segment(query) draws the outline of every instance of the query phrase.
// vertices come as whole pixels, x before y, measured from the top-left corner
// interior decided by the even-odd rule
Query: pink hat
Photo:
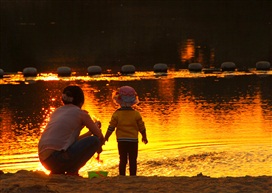
[[[121,86],[117,91],[113,93],[113,100],[118,104],[123,107],[128,107],[133,106],[133,105],[138,103],[139,102],[138,97],[136,92],[133,87],[127,86]]]

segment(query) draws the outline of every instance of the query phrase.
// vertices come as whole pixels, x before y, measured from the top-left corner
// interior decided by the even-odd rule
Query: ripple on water
[[[194,176],[200,173],[210,176],[214,177],[231,176],[244,176],[248,175],[255,176],[259,176],[261,170],[263,175],[272,175],[272,165],[271,167],[272,160],[271,156],[261,152],[249,152],[251,153],[243,152],[204,152],[206,153],[195,154],[187,156],[170,157],[165,159],[155,160],[141,161],[139,165],[139,173],[142,173],[144,175],[156,175],[163,176],[167,175],[176,176]]]

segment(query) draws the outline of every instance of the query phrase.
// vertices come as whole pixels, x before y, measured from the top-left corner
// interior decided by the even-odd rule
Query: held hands
[[[105,141],[108,141],[110,136],[111,136],[112,133],[108,131],[107,131],[105,135]]]

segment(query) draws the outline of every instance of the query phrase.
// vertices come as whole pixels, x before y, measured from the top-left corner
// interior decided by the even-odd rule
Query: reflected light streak
[[[182,62],[191,62],[194,57],[195,53],[195,43],[194,39],[187,39],[185,43],[181,43],[180,54],[180,58]]]
[[[0,138],[1,143],[5,143],[10,141],[9,140],[12,138],[10,137],[12,134],[12,130],[11,126],[13,121],[12,118],[12,113],[8,108],[4,107],[5,108],[2,108],[0,112],[1,122],[1,140]],[[3,151],[2,149],[1,152]]]
[[[270,99],[260,90],[250,92],[246,90],[241,93],[230,93],[224,90],[220,96],[216,93],[212,96],[200,90],[205,88],[194,87],[196,82],[189,78],[182,80],[173,78],[178,74],[152,80],[132,81],[135,86],[141,100],[139,110],[145,122],[149,141],[146,145],[139,141],[139,174],[166,175],[195,175],[201,171],[205,174],[218,177],[227,175],[234,176],[269,174],[270,163],[271,137],[271,125],[270,118],[263,112],[270,110],[263,106],[270,105]],[[38,162],[36,153],[38,140],[37,136],[24,134],[17,134],[6,126],[12,127],[12,112],[4,108],[2,124],[7,127],[1,140],[5,140],[0,163],[8,172],[12,169],[33,168],[50,173]],[[111,94],[113,90],[131,80],[131,77],[124,76],[116,81],[86,82],[77,82],[83,90],[85,95],[85,102],[83,109],[88,110],[91,116],[96,116],[102,123],[102,130],[105,135],[112,113],[117,109],[112,104]],[[104,163],[98,163],[95,159],[96,155],[79,171],[86,177],[86,170],[99,169],[110,170],[111,175],[117,175],[118,157],[116,137],[114,133],[104,147],[101,156]],[[40,128],[42,132],[49,119],[51,113],[55,110],[58,99],[59,90],[64,84],[48,84],[54,86],[47,90],[55,90],[48,93],[46,104],[42,109],[43,121]],[[188,77],[187,72],[180,72],[180,76]],[[225,76],[212,77],[217,81]],[[254,81],[252,85],[259,89]],[[146,89],[148,93],[139,93]],[[217,101],[214,97],[223,97]],[[24,155],[30,155],[28,160]],[[234,72],[234,76],[241,75]],[[231,167],[236,167],[232,172]],[[206,80],[199,78],[201,82]],[[88,131],[85,127],[83,132]],[[10,167],[7,163],[11,163]]]
[[[44,130],[45,130],[46,126],[49,121],[51,115],[54,111],[56,108],[57,107],[50,106],[49,110],[45,110],[43,109],[45,108],[41,109],[45,111],[44,112],[43,117],[44,117],[44,121],[41,123],[40,130],[42,134]],[[55,98],[50,99],[53,101],[55,101]]]
[[[258,97],[254,102],[249,103],[247,100],[242,97],[239,98],[239,104],[225,104],[234,107],[227,110],[221,110],[221,113],[215,112],[211,105],[217,105],[215,104],[206,104],[210,106],[209,108],[198,108],[191,98],[185,98],[181,94],[178,104],[173,112],[170,116],[175,123],[174,125],[179,128],[180,127],[182,131],[176,135],[180,134],[185,141],[193,141],[197,139],[207,140],[224,138],[224,141],[231,143],[238,140],[243,141],[254,141],[257,143],[261,142],[257,138],[263,139],[267,137],[268,143],[271,138],[261,131],[257,132],[257,130],[261,130],[264,128],[269,127],[269,125],[265,125],[262,114],[261,102]],[[247,108],[241,108],[243,104],[248,104]],[[203,113],[212,116],[207,116],[203,117]],[[261,134],[260,136],[257,136],[256,133]],[[197,129],[191,129],[193,128],[199,128]],[[238,108],[233,108],[236,106]]]
[[[104,107],[106,106],[101,105],[99,100],[98,96],[94,96],[101,91],[98,88],[92,87],[90,86],[92,85],[85,84],[84,83],[81,87],[84,93],[85,99],[84,106],[83,104],[82,109],[86,110],[93,119],[95,122],[95,119],[101,121],[101,123],[103,123],[104,119],[103,118],[103,113],[100,112],[105,112],[108,110]],[[89,130],[85,127],[81,132],[81,135]],[[104,126],[105,127],[106,126],[102,124],[102,130]],[[106,104],[106,101],[105,102]],[[100,108],[97,108],[98,107]]]
[[[159,101],[165,101],[172,102],[174,100],[174,96],[172,95],[174,95],[175,87],[175,80],[173,79],[161,79],[157,81],[158,87],[158,94],[159,96],[162,100]]]
[[[264,77],[272,75],[272,70],[268,71],[262,71],[250,70],[245,72],[241,71],[229,72],[203,73],[191,73],[187,68],[183,70],[175,71],[168,71],[167,76],[160,76],[152,71],[141,72],[135,72],[135,74],[129,75],[123,75],[107,74],[91,76],[80,76],[62,77],[58,77],[57,74],[47,73],[42,73],[36,77],[23,77],[22,73],[16,74],[6,75],[5,78],[0,78],[0,85],[8,84],[12,84],[17,85],[22,83],[29,84],[35,83],[37,81],[63,81],[67,82],[72,81],[93,82],[106,81],[110,82],[111,81],[126,81],[149,80],[147,79],[153,80],[154,78],[161,79],[179,78],[210,77],[222,77],[222,78],[230,76],[239,76],[256,74],[260,76],[264,76]],[[214,56],[211,52],[211,58]],[[192,62],[187,60],[186,60],[186,62]],[[210,59],[210,61],[214,60],[214,59]],[[189,59],[192,60],[194,59]]]

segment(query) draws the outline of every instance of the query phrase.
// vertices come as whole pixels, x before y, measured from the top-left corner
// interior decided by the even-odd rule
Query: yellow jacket
[[[146,130],[145,125],[139,112],[130,107],[121,107],[113,113],[108,129],[108,132],[112,132],[116,129],[117,142],[122,141],[138,142],[138,133],[144,133]]]

